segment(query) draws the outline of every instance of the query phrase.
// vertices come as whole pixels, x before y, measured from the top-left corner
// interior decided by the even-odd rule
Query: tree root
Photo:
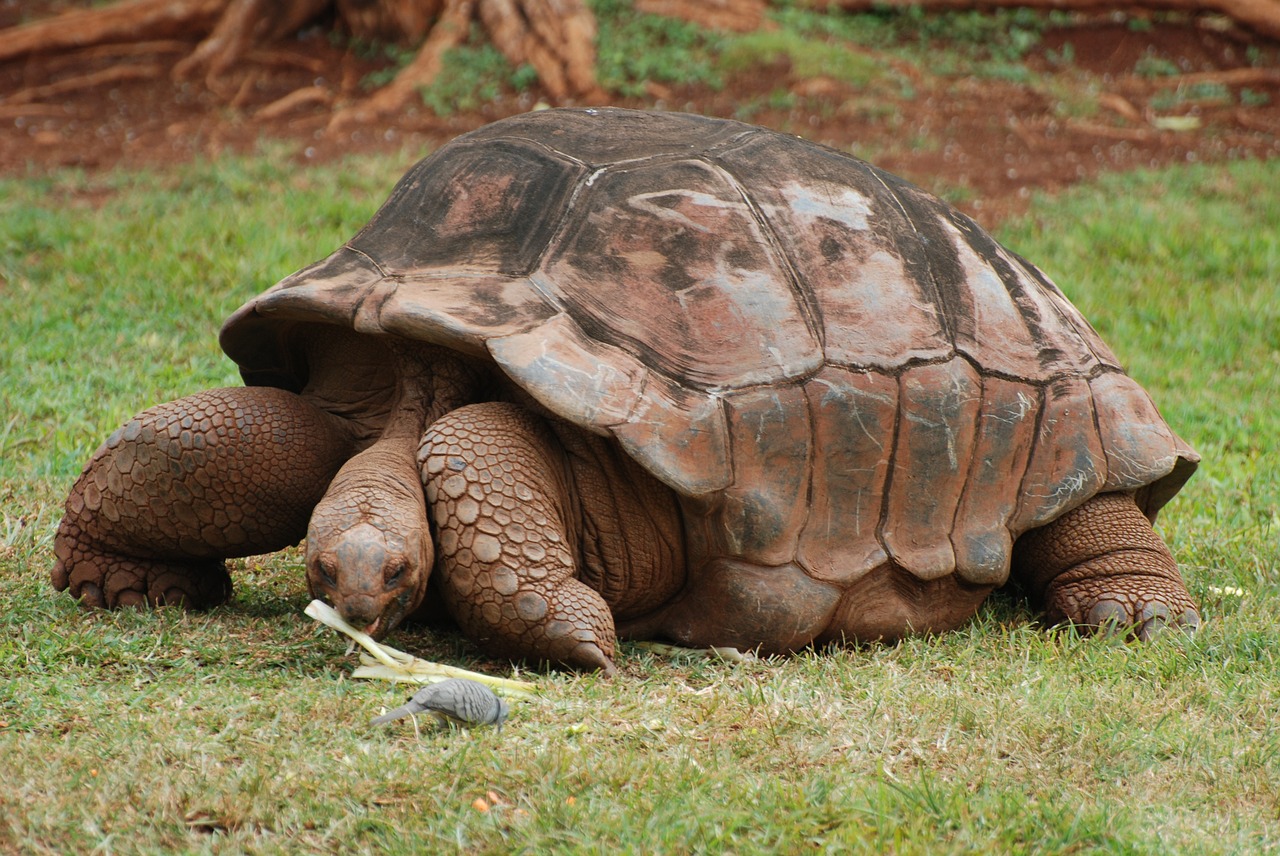
[[[51,53],[116,42],[132,42],[171,38],[209,31],[222,12],[229,0],[129,0],[112,6],[77,10],[9,29],[0,33],[0,62],[40,53]]]
[[[333,93],[323,86],[311,86],[298,89],[254,111],[254,118],[265,120],[273,120],[303,107],[309,107],[320,106],[327,107],[333,102]]]
[[[414,60],[400,71],[392,82],[361,103],[341,110],[334,115],[328,126],[328,132],[337,132],[352,126],[368,124],[375,121],[378,117],[402,108],[416,92],[419,87],[427,85],[438,75],[442,67],[444,54],[466,37],[474,6],[473,0],[445,0],[444,9]]]
[[[553,99],[561,100],[575,95],[597,101],[601,96],[595,78],[595,19],[581,0],[489,0],[480,0],[478,14],[495,46],[515,65],[531,64]]]
[[[207,83],[220,77],[248,52],[249,48],[260,43],[273,41],[298,30],[328,5],[328,0],[292,0],[282,3],[265,0],[231,0],[210,34],[197,47],[195,51],[176,65],[173,72],[175,77],[182,79],[193,77],[204,70]]]
[[[6,97],[3,102],[6,105],[20,105],[38,101],[81,89],[118,83],[129,80],[148,79],[160,76],[164,73],[163,66],[151,63],[122,66],[112,66],[98,71],[61,80],[46,85],[27,88]]]
[[[0,32],[0,62],[24,56],[127,43],[115,52],[137,57],[149,50],[172,52],[175,38],[200,39],[186,55],[171,70],[176,79],[202,78],[205,86],[237,109],[247,101],[255,83],[241,79],[233,84],[225,78],[244,60],[301,65],[319,76],[325,69],[305,58],[262,47],[300,29],[332,5],[354,35],[364,38],[426,38],[414,59],[387,85],[362,102],[345,107],[332,117],[330,130],[368,123],[400,110],[441,73],[445,53],[465,40],[477,18],[500,51],[515,65],[532,65],[552,101],[604,99],[595,77],[595,19],[584,0],[334,0],[124,0],[113,5],[73,12]],[[138,64],[75,78],[17,94],[28,102],[79,88],[155,74],[154,66]],[[332,96],[322,99],[313,85],[260,109],[256,115],[269,117],[307,105],[332,103]],[[763,5],[764,0],[710,0],[711,14],[720,15],[743,8]]]

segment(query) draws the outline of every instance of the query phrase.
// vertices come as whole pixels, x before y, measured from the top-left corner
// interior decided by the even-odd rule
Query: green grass
[[[1205,454],[1205,464],[1160,522],[1209,621],[1199,634],[1137,647],[1043,630],[1019,601],[996,596],[972,623],[940,637],[736,667],[684,658],[669,662],[624,646],[618,680],[545,673],[539,702],[518,704],[503,733],[370,730],[367,719],[408,691],[351,680],[342,640],[300,615],[307,599],[297,552],[236,564],[236,599],[211,613],[85,613],[47,585],[51,536],[67,486],[94,447],[133,410],[236,377],[214,344],[218,321],[248,296],[334,247],[365,220],[410,159],[367,159],[307,172],[273,154],[162,173],[0,181],[0,651],[0,853],[542,852],[1253,853],[1280,848],[1280,653],[1274,616],[1280,612],[1280,407],[1280,198],[1280,162],[1109,177],[1057,199],[1042,199],[1001,237],[1051,272],[1149,389],[1173,425]],[[456,636],[416,630],[398,633],[392,644],[464,666],[503,670]]]
[[[801,79],[824,76],[856,86],[864,86],[881,77],[886,72],[880,62],[871,56],[853,51],[844,45],[798,34],[793,30],[777,29],[756,31],[732,39],[720,56],[717,64],[728,73],[738,73],[763,66],[770,66],[782,60],[786,60],[792,74]]]
[[[738,34],[709,30],[675,18],[638,12],[629,0],[587,0],[598,21],[596,78],[605,91],[627,98],[651,98],[650,84],[699,86],[719,91],[733,75],[766,69],[785,58],[792,81],[826,77],[860,89],[890,83],[902,97],[911,97],[911,86],[901,69],[913,65],[919,73],[944,77],[984,76],[1025,83],[1036,77],[1022,62],[1048,27],[1070,20],[1060,13],[1023,10],[927,13],[915,7],[855,15],[821,12],[797,3],[775,3],[768,12],[773,29]],[[528,64],[515,68],[490,43],[477,25],[464,43],[446,52],[442,73],[420,92],[425,107],[443,117],[521,94],[536,85],[536,72]],[[349,44],[361,57],[389,59],[392,65],[369,74],[363,83],[369,89],[388,83],[415,54],[408,47],[352,39]]]

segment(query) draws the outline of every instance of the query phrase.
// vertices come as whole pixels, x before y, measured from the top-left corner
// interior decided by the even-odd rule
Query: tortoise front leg
[[[1033,598],[1043,602],[1047,620],[1054,622],[1064,621],[1095,629],[1133,628],[1138,637],[1145,640],[1170,624],[1194,630],[1200,623],[1199,613],[1182,580],[1172,555],[1128,493],[1109,493],[1096,496],[1046,526],[1025,533],[1014,545],[1013,570]]]
[[[148,409],[119,428],[93,456],[70,492],[54,546],[57,561],[51,573],[53,585],[96,607],[175,604],[204,609],[229,598],[232,586],[222,559],[278,550],[300,540],[306,532],[308,518],[332,477],[352,449],[339,421],[296,395],[271,387],[213,389]]]
[[[545,423],[515,405],[494,402],[472,405],[453,411],[432,424],[425,434],[418,455],[428,503],[437,528],[442,593],[450,614],[467,636],[497,654],[614,672],[615,627],[611,612],[602,595],[576,578],[576,534],[572,529],[570,477],[563,453]]]

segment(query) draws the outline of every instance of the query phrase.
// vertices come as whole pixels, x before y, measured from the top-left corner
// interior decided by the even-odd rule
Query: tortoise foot
[[[1068,622],[1106,634],[1146,640],[1172,627],[1194,630],[1200,625],[1200,615],[1181,578],[1171,554],[1129,494],[1113,493],[1098,495],[1044,527],[1025,534],[1014,547],[1015,572],[1020,574],[1035,598],[1041,591],[1047,620],[1052,623]]]
[[[231,579],[222,561],[212,560],[188,562],[152,560],[122,556],[80,547],[60,537],[55,545],[57,561],[50,575],[55,589],[68,591],[86,606],[98,608],[175,606],[199,610],[210,608],[228,600],[232,590]]]
[[[1051,585],[1046,597],[1046,615],[1052,621],[1065,621],[1105,636],[1121,635],[1146,641],[1170,629],[1194,632],[1201,623],[1200,615],[1185,588],[1165,577],[1155,575],[1132,574],[1089,579]]]

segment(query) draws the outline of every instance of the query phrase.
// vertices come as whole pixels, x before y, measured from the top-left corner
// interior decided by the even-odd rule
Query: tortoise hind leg
[[[340,422],[296,395],[270,387],[210,390],[148,409],[119,428],[93,456],[69,494],[53,548],[57,561],[51,573],[53,585],[96,607],[179,604],[204,609],[227,600],[232,587],[222,559],[272,551],[297,542],[305,533],[309,514],[350,449]]]
[[[1199,614],[1182,580],[1170,551],[1153,529],[1129,493],[1099,494],[1046,526],[1025,533],[1014,545],[1013,571],[1035,600],[1042,601],[1048,621],[1062,621],[1097,629],[1133,628],[1138,638],[1145,640],[1171,624],[1193,630],[1200,624]]]

